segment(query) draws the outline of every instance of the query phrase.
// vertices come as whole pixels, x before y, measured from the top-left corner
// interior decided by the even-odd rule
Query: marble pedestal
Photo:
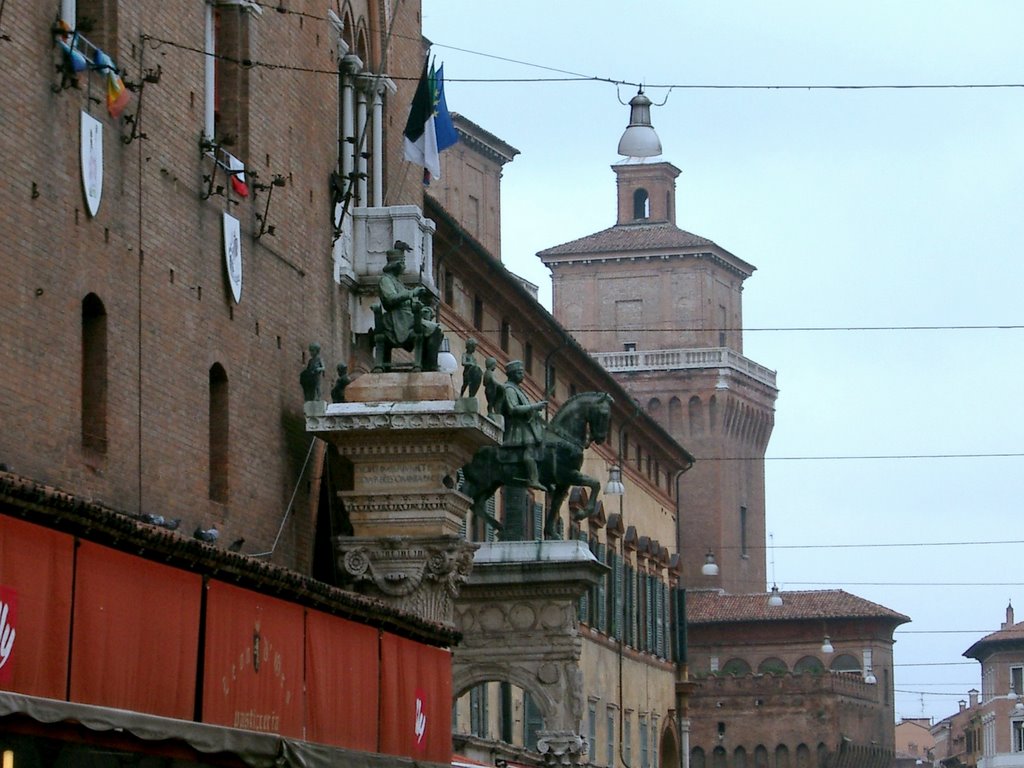
[[[461,534],[472,501],[455,489],[458,470],[467,463],[480,446],[500,443],[501,429],[466,401],[456,399],[450,375],[439,373],[388,373],[362,375],[345,392],[349,402],[337,404],[306,403],[306,431],[336,446],[353,465],[353,488],[340,493],[355,536],[335,538],[335,553],[343,583],[435,621],[452,624],[452,599],[468,576],[475,546],[465,541]]]

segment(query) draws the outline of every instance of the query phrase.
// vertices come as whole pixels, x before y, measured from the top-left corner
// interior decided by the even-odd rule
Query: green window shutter
[[[658,657],[665,658],[665,650],[664,635],[665,631],[664,610],[665,606],[664,603],[663,584],[659,579],[654,582],[656,603],[655,610],[655,652]]]
[[[535,502],[533,506],[531,540],[539,540],[543,537],[544,517],[544,505],[539,502]]]
[[[579,599],[578,612],[579,620],[589,625],[592,624],[590,614],[590,607],[591,599],[590,590],[585,590]],[[585,544],[589,544],[587,534],[581,530],[577,537],[577,539]]]
[[[655,652],[655,627],[656,623],[655,608],[655,583],[653,575],[649,574],[646,577],[647,595],[646,593],[647,616],[646,626],[647,636],[647,641],[646,650]]]
[[[624,584],[624,573],[622,557],[613,550],[610,554],[611,558],[612,573],[611,628],[610,632],[615,639],[621,641],[623,637]]]
[[[607,634],[608,630],[607,601],[607,586],[609,577],[606,572],[601,578],[597,586],[596,606],[597,610],[597,627],[600,632]],[[596,555],[598,560],[607,565],[607,549],[604,544],[598,543],[596,547]]]
[[[636,581],[634,569],[627,563],[625,567],[625,583],[626,587],[625,596],[626,605],[625,612],[625,641],[628,646],[636,647]]]
[[[487,514],[496,519],[497,517],[497,510],[496,495],[492,495],[486,502],[485,507]],[[485,540],[488,542],[492,542],[497,540],[497,530],[487,523],[486,527]]]

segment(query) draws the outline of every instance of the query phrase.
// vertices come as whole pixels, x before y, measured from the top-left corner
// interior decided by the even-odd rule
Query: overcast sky
[[[445,69],[447,104],[521,150],[503,177],[503,257],[509,268],[541,286],[542,301],[550,307],[550,278],[535,252],[615,224],[615,149],[636,87],[598,82],[458,82],[466,78],[534,80],[567,77],[556,70],[647,85],[654,123],[668,160],[679,167],[677,225],[713,241],[759,268],[745,284],[745,355],[777,371],[780,391],[767,465],[768,530],[775,535],[775,576],[782,589],[842,588],[913,618],[896,636],[897,716],[944,718],[980,679],[978,665],[960,654],[981,635],[998,629],[1011,598],[1024,621],[1021,496],[1023,461],[1023,444],[1021,329],[963,326],[1024,326],[1020,295],[1024,268],[1024,88],[864,89],[666,89],[667,85],[871,86],[1023,84],[1024,3],[1014,0],[864,0],[823,3],[798,0],[634,3],[602,1],[490,3],[477,0],[423,0],[423,27]]]

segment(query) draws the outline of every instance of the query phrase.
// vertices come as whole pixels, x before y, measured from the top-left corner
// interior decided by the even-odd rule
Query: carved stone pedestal
[[[501,428],[456,398],[451,376],[441,373],[388,373],[362,375],[345,392],[348,403],[306,405],[306,431],[336,446],[353,465],[353,488],[339,493],[356,537],[336,537],[335,552],[345,583],[434,621],[453,623],[451,600],[471,569],[473,548],[460,537],[472,501],[455,489],[458,470],[467,463],[479,447],[500,442]]]
[[[550,765],[567,765],[585,761],[584,743],[578,734],[584,712],[582,673],[579,666],[583,643],[578,633],[577,600],[609,570],[594,557],[583,541],[500,542],[482,545],[475,555],[473,571],[456,602],[456,624],[464,638],[453,654],[453,688],[458,695],[485,681],[506,680],[527,691],[541,712],[545,729],[538,745],[525,745],[542,751]]]

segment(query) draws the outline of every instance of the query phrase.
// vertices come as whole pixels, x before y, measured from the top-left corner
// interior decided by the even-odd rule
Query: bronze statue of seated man
[[[391,349],[400,348],[412,353],[412,370],[438,371],[437,358],[443,336],[443,329],[433,318],[433,310],[424,300],[431,295],[426,286],[405,287],[400,277],[405,268],[405,252],[412,248],[401,241],[396,241],[395,246],[387,251],[387,261],[379,282],[380,304],[377,326],[374,330],[375,352],[374,370],[385,371],[391,370]]]

